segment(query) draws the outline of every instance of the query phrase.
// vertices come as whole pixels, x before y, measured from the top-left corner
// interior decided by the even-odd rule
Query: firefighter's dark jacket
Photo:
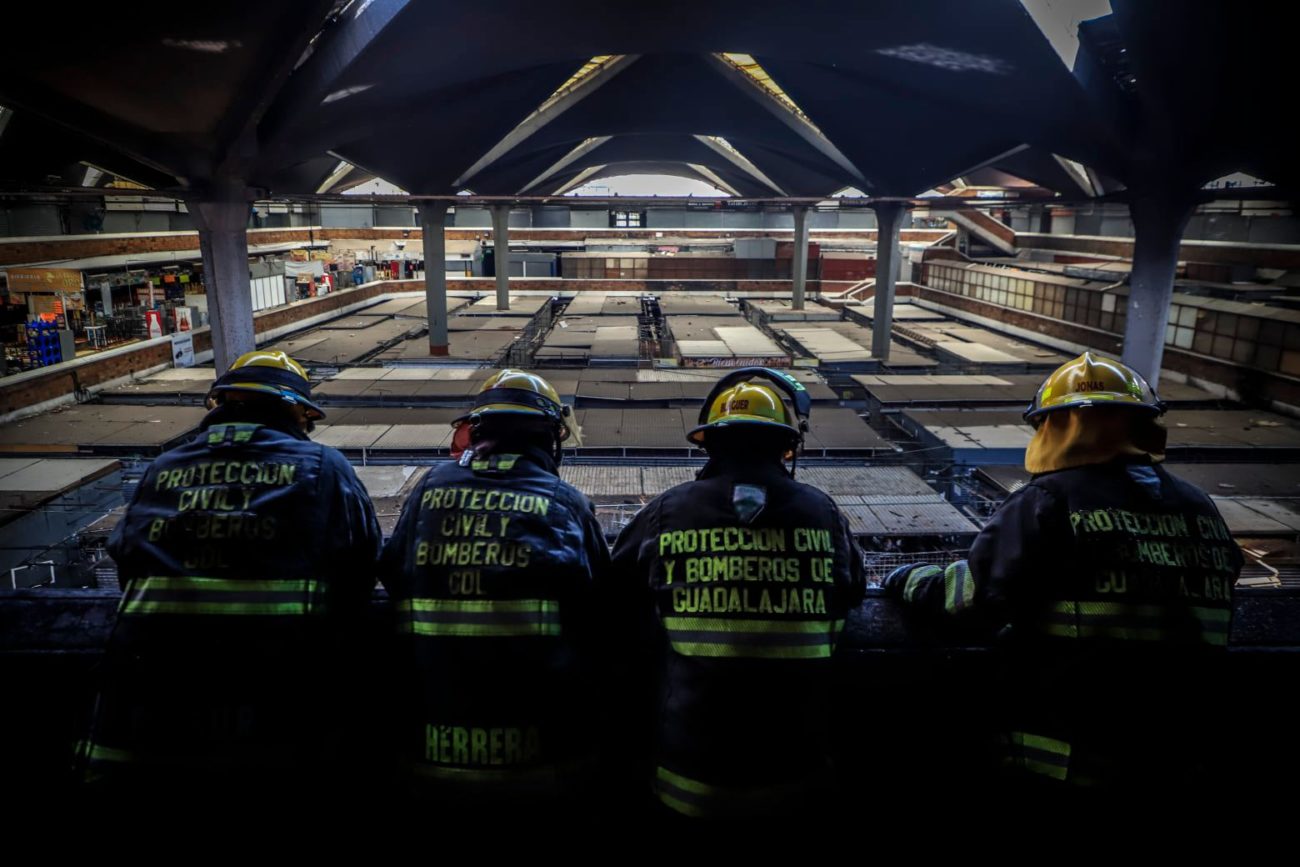
[[[827,494],[793,480],[778,461],[758,462],[715,456],[694,481],[673,488],[650,502],[623,531],[613,551],[618,598],[609,608],[628,634],[638,634],[657,684],[652,772],[657,796],[669,808],[690,815],[751,815],[796,807],[826,775],[832,657],[847,614],[861,603],[864,585],[862,558],[845,520]]]
[[[263,769],[317,766],[330,760],[321,739],[333,738],[334,702],[349,702],[336,661],[355,635],[374,585],[381,536],[369,496],[346,459],[337,450],[312,442],[287,424],[222,423],[217,409],[190,440],[152,461],[107,547],[117,566],[124,593],[106,657],[106,676],[87,753],[90,761],[108,765],[161,762],[234,769],[241,760]]]
[[[1168,774],[1194,768],[1213,736],[1194,746],[1173,746],[1191,740],[1215,705],[1210,676],[1227,645],[1231,623],[1231,594],[1243,557],[1209,496],[1143,456],[1040,474],[1009,497],[976,538],[966,559],[945,567],[922,566],[894,572],[885,585],[917,609],[998,633],[1015,678],[1007,722],[1012,757],[1030,770],[1059,779],[1096,782],[1121,755],[1124,772],[1160,767]],[[1090,755],[1104,766],[1088,766]]]
[[[977,537],[966,559],[943,570],[933,567],[912,570],[901,590],[906,601],[933,611],[959,614],[972,608],[994,626],[1009,625],[1016,637],[1122,638],[1130,633],[1186,644],[1226,645],[1231,589],[1241,565],[1241,555],[1210,497],[1142,457],[1039,474],[1009,497]],[[1104,603],[1115,607],[1104,612],[1093,607]]]
[[[566,788],[582,777],[596,751],[601,699],[596,687],[597,639],[595,595],[608,574],[609,553],[591,501],[559,477],[555,459],[541,448],[502,446],[500,452],[468,463],[447,462],[434,467],[411,494],[381,558],[381,579],[393,600],[414,702],[407,716],[403,750],[416,777],[437,791],[473,790],[488,797],[512,792],[537,794]]]

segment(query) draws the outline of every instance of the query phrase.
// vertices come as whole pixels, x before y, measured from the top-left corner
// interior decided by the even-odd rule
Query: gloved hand
[[[891,596],[901,598],[908,578],[913,570],[920,564],[905,564],[894,569],[882,582],[881,587]]]

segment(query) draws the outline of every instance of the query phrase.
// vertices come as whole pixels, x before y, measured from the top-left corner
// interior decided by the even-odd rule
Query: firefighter
[[[598,696],[595,691],[594,596],[608,569],[608,550],[591,501],[558,476],[563,444],[571,435],[570,411],[545,378],[506,368],[486,380],[470,411],[453,422],[452,460],[434,467],[411,493],[381,559],[381,579],[393,600],[406,668],[414,692],[401,739],[413,793],[453,811],[483,807],[550,809],[575,798],[595,773]]]
[[[1015,790],[1101,785],[1136,792],[1184,787],[1205,779],[1220,736],[1210,721],[1215,709],[1213,680],[1229,639],[1233,587],[1243,560],[1211,498],[1161,465],[1167,433],[1157,420],[1166,408],[1141,375],[1118,361],[1087,352],[1049,375],[1024,416],[1035,429],[1024,463],[1033,478],[1006,500],[975,540],[966,559],[945,566],[913,565],[897,568],[885,581],[886,589],[916,609],[997,634],[1008,661],[1007,699],[997,752]]]
[[[253,794],[280,792],[338,772],[341,708],[351,702],[345,659],[372,591],[381,537],[370,498],[347,460],[337,450],[312,442],[307,435],[324,413],[312,400],[306,370],[282,351],[258,350],[241,355],[214,384],[206,400],[210,410],[194,437],[151,462],[107,546],[118,568],[123,594],[109,644],[91,735],[83,751],[88,780],[161,790],[215,797],[227,784]]]
[[[831,661],[847,615],[862,600],[864,580],[862,557],[845,520],[829,496],[795,480],[783,461],[797,458],[811,406],[806,390],[791,376],[762,368],[744,368],[721,378],[702,407],[688,441],[707,450],[709,461],[694,480],[671,489],[648,503],[622,532],[613,552],[621,593],[610,612],[627,624],[638,623],[654,689],[651,759],[646,770],[661,809],[692,817],[739,818],[807,812],[823,807],[831,790],[828,757]]]

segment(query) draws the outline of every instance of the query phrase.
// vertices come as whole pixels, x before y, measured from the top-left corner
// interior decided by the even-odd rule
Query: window
[[[614,211],[612,214],[612,226],[618,228],[638,228],[642,226],[642,213],[634,211]]]

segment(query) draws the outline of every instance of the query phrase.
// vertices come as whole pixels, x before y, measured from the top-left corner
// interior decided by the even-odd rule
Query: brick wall
[[[168,362],[171,357],[170,344],[143,347],[72,368],[57,365],[46,375],[38,376],[16,384],[7,384],[0,380],[0,416],[37,404],[58,399],[67,395]],[[198,342],[196,334],[196,351]]]
[[[87,389],[171,361],[170,343],[158,345],[143,345],[109,356],[87,358],[75,367],[57,365],[42,374],[16,383],[0,379],[0,416],[46,401],[59,399],[80,389]],[[378,282],[256,314],[254,318],[255,332],[260,335],[317,316],[391,292],[408,290],[409,284]],[[202,327],[194,332],[194,348],[196,353],[210,350],[212,346],[210,330]]]
[[[199,243],[196,231],[143,235],[99,236],[74,236],[53,240],[36,240],[14,239],[0,240],[0,266],[14,264],[115,255],[198,250]],[[290,243],[309,240],[307,229],[282,229],[278,230],[249,230],[249,243],[253,245]]]
[[[665,279],[661,280],[529,278],[525,281],[516,279],[511,281],[511,291],[542,291],[560,294],[594,291],[649,293],[657,294],[669,291],[687,291],[741,293],[770,292],[792,292],[791,280],[697,279]],[[449,291],[471,291],[491,294],[495,292],[495,278],[470,278],[447,281]],[[423,281],[403,281],[401,291],[414,291],[423,289]],[[817,282],[809,280],[809,291],[815,291]],[[848,286],[858,281],[836,281]]]
[[[199,245],[196,231],[143,235],[97,236],[71,236],[54,240],[0,239],[0,266],[87,257],[198,250]],[[359,239],[379,241],[422,237],[420,228],[405,230],[393,228],[328,228],[320,229],[295,228],[249,230],[250,245],[305,242],[310,239],[321,240]],[[510,238],[517,240],[552,241],[580,239],[593,236],[609,240],[627,238],[655,241],[652,230],[595,231],[586,229],[541,229],[517,228],[510,231]],[[738,238],[753,237],[789,236],[792,230],[730,230],[724,233],[689,230],[666,231],[674,238],[716,239],[721,235]],[[813,231],[818,239],[874,239],[876,230],[842,231]],[[448,227],[446,234],[447,240],[472,240],[491,235],[484,229]],[[907,230],[901,233],[904,241],[922,242],[935,240],[944,233],[939,230]]]

